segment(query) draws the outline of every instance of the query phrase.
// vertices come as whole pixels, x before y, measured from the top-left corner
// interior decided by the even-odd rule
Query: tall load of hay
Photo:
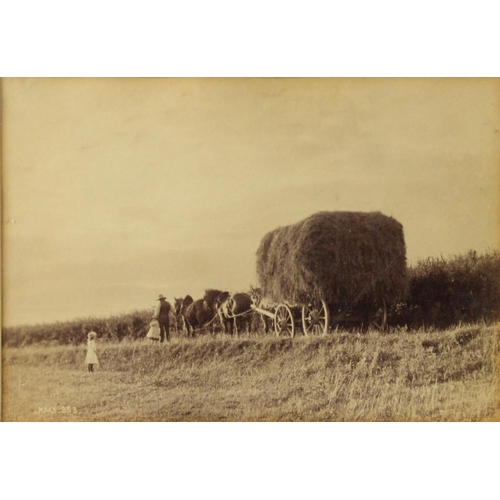
[[[277,303],[284,302],[300,305],[306,304],[313,298],[323,299],[328,303],[349,306],[365,301],[378,301],[395,302],[405,298],[408,286],[407,281],[406,250],[402,225],[394,219],[377,212],[319,212],[296,224],[275,229],[264,236],[257,252],[257,275],[264,296]]]

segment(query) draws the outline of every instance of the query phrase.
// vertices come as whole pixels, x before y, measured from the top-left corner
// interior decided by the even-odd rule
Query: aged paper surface
[[[496,328],[490,324],[459,331],[463,322],[444,332],[438,347],[429,332],[422,332],[416,356],[422,369],[436,370],[414,387],[405,377],[415,377],[404,353],[409,333],[364,334],[369,360],[362,355],[355,333],[331,332],[322,347],[318,338],[295,337],[293,356],[271,334],[256,332],[236,338],[218,332],[188,340],[171,318],[171,344],[153,352],[147,343],[144,311],[151,311],[161,293],[171,302],[189,294],[199,300],[208,288],[241,293],[258,286],[255,270],[256,251],[265,233],[323,211],[379,211],[403,224],[409,266],[429,257],[447,259],[473,251],[482,256],[499,248],[500,91],[497,79],[88,79],[3,79],[2,84],[2,162],[3,212],[2,256],[4,352],[3,361],[3,419],[8,420],[247,420],[481,420],[497,418],[495,372],[491,359],[473,359],[477,352],[458,353],[459,338],[470,346],[484,338],[485,357]],[[103,365],[90,375],[85,364],[87,333],[95,329]],[[356,385],[362,373],[372,382],[394,370],[389,392],[380,394],[381,387]],[[327,363],[330,356],[350,356],[349,370],[337,372]],[[325,349],[321,363],[309,365],[307,349]],[[383,409],[360,394],[365,390],[385,401]],[[342,354],[334,335],[353,346]],[[264,350],[269,357],[261,360],[251,350]],[[407,408],[391,406],[400,397]],[[34,334],[36,343],[24,340]]]

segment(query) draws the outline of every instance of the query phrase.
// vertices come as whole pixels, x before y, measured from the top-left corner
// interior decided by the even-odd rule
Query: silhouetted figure
[[[159,303],[156,307],[154,319],[157,319],[160,327],[160,343],[163,343],[165,339],[169,342],[170,341],[169,324],[169,315],[171,307],[170,303],[166,301],[166,298],[160,294],[158,299]]]

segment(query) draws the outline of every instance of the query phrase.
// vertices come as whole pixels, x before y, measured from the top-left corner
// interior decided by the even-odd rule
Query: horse
[[[213,334],[213,321],[216,315],[216,301],[219,296],[225,293],[218,290],[209,289],[205,291],[205,297],[194,301],[191,296],[187,295],[184,299],[179,299],[175,298],[175,314],[182,316],[184,323],[184,329],[189,337],[194,336],[196,329],[200,329],[211,324]]]
[[[186,333],[187,337],[191,336],[189,328],[190,324],[187,319],[187,314],[194,302],[193,298],[189,295],[187,295],[183,298],[174,298],[174,313],[177,318],[181,317],[182,323],[182,330]],[[194,336],[194,328],[192,328],[192,332]]]
[[[186,295],[186,297],[182,298],[178,298],[174,297],[174,303],[173,312],[176,318],[176,322],[179,318],[182,323],[182,331],[186,333],[189,337],[189,331],[187,327],[187,323],[185,318],[185,314],[187,307],[193,303],[193,299],[190,295]]]
[[[251,287],[250,293],[249,294],[255,306],[265,308],[270,308],[269,304],[266,303],[265,299],[263,299],[262,292],[260,288]],[[263,314],[259,313],[258,314],[263,325],[265,334],[266,334],[270,331],[272,332],[274,327],[272,318]]]
[[[232,335],[234,330],[237,336],[246,324],[247,333],[251,333],[253,312],[251,306],[253,302],[249,294],[245,293],[237,293],[230,295],[228,294],[221,302],[217,309],[224,333],[229,333]]]

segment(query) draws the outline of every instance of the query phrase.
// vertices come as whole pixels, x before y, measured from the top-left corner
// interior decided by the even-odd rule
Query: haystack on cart
[[[408,289],[405,245],[402,225],[397,221],[378,212],[320,212],[294,225],[279,228],[267,234],[263,239],[257,252],[257,273],[263,296],[267,297],[274,305],[268,308],[254,307],[257,312],[273,319],[276,335],[293,336],[299,326],[306,336],[324,334],[338,325],[365,325],[384,330],[387,320],[387,308],[389,304],[404,300]]]

